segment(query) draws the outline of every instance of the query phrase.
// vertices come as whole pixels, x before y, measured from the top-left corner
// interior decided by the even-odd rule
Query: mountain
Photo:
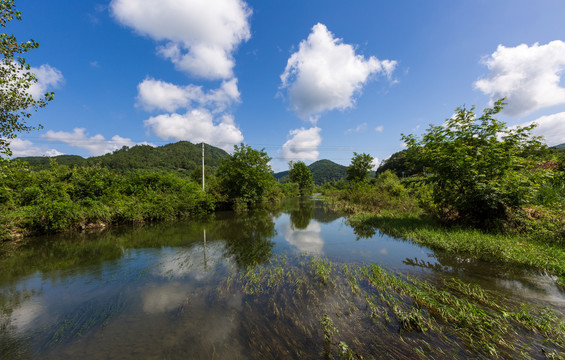
[[[346,178],[347,175],[346,172],[347,167],[335,163],[329,160],[320,160],[315,162],[308,166],[311,171],[313,175],[314,183],[317,185],[321,185],[327,182],[335,181]],[[274,177],[278,180],[282,180],[288,176],[288,171],[285,171],[274,174]]]
[[[201,166],[202,154],[201,144],[193,144],[184,140],[158,147],[154,147],[147,145],[137,145],[130,148],[125,146],[118,150],[101,156],[86,158],[74,155],[64,155],[52,157],[25,157],[17,158],[39,168],[49,168],[51,159],[55,160],[60,164],[71,166],[98,165],[118,171],[142,170],[153,171],[167,171],[178,172],[187,175],[195,169]],[[228,153],[221,149],[205,144],[205,166],[212,170],[219,166],[222,160],[228,157]]]
[[[552,147],[550,148],[555,149],[558,151],[565,151],[565,143],[560,144]]]

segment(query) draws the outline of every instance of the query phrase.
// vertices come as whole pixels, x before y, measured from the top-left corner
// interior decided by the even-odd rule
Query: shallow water
[[[548,276],[442,254],[400,239],[395,239],[379,233],[369,237],[357,236],[362,232],[349,226],[343,218],[325,207],[322,201],[314,199],[289,199],[280,209],[255,211],[247,213],[222,212],[204,219],[150,225],[138,228],[119,228],[96,234],[70,234],[30,239],[15,255],[0,262],[0,359],[151,359],[220,358],[317,357],[323,355],[324,343],[319,324],[319,314],[306,303],[298,303],[284,290],[264,301],[259,295],[251,300],[243,287],[230,286],[230,280],[257,266],[273,267],[273,258],[283,271],[312,257],[328,259],[337,264],[359,265],[375,263],[396,274],[405,274],[437,284],[446,278],[457,277],[467,283],[474,283],[506,298],[549,307],[561,313],[565,308],[565,295]],[[317,295],[315,306],[333,306],[341,301],[335,293],[324,292]],[[276,302],[288,309],[294,309],[296,316],[281,320],[277,315]],[[370,352],[375,358],[384,357],[374,353],[380,349],[386,353],[387,339],[375,344]],[[408,349],[391,357],[410,353]],[[402,339],[408,348],[410,341]]]

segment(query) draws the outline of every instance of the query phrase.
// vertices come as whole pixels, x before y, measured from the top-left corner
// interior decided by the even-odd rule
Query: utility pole
[[[204,146],[204,142],[202,142],[202,190],[205,191],[205,163],[204,159],[205,153]]]

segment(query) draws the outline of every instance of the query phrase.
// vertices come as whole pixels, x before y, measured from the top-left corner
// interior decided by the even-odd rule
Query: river
[[[140,227],[118,227],[99,233],[77,233],[31,238],[16,253],[0,262],[0,359],[183,359],[316,358],[332,356],[322,335],[328,333],[320,324],[321,315],[327,313],[336,322],[350,312],[339,313],[317,309],[344,303],[337,294],[325,289],[315,294],[318,300],[310,305],[292,302],[319,287],[305,287],[306,294],[292,295],[289,283],[276,292],[248,290],[258,282],[252,276],[269,276],[282,282],[292,282],[289,268],[309,266],[312,258],[329,260],[335,266],[361,267],[366,264],[378,264],[390,273],[438,284],[449,278],[458,278],[465,283],[476,284],[490,293],[517,302],[547,307],[559,313],[565,310],[565,293],[557,287],[552,276],[442,254],[404,240],[392,238],[379,232],[351,228],[343,217],[327,208],[322,201],[314,199],[288,199],[277,210],[258,210],[240,213],[220,212],[202,219],[187,219],[173,223],[150,224]],[[366,354],[379,358],[411,357],[420,335],[410,333],[397,344],[384,336],[373,345],[350,338],[350,347],[367,348]],[[372,326],[358,314],[359,320],[351,319],[351,324],[363,324],[361,332]],[[348,304],[361,314],[366,306],[357,299]],[[399,350],[398,355],[386,353],[387,343]],[[312,273],[307,271],[294,273],[298,284],[300,278]],[[280,316],[279,311],[296,312],[294,317]],[[529,356],[542,358],[533,349]],[[242,274],[248,274],[246,280],[237,281]],[[453,349],[466,346],[457,341]],[[251,273],[259,267],[267,272]],[[341,330],[342,337],[347,338],[347,331]]]

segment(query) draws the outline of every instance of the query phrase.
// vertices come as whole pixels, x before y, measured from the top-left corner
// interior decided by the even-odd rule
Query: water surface
[[[271,299],[270,305],[260,299],[251,301],[242,288],[230,285],[231,279],[258,266],[270,267],[274,258],[281,267],[302,263],[312,257],[328,259],[339,264],[358,265],[376,263],[394,273],[405,274],[435,283],[454,276],[512,299],[547,306],[560,312],[565,308],[565,295],[548,276],[447,255],[377,232],[372,235],[349,226],[344,218],[325,207],[322,201],[314,199],[290,199],[278,210],[259,210],[242,213],[224,212],[202,219],[189,219],[173,223],[164,223],[135,228],[124,227],[95,234],[68,234],[30,239],[16,254],[0,262],[0,358],[21,359],[107,359],[265,358],[266,354],[286,354],[291,358],[303,353],[305,357],[320,356],[323,349],[316,310],[292,302],[292,296],[283,291],[284,298]],[[271,304],[281,302],[294,309],[303,322],[304,334],[297,334],[291,317],[275,327],[271,322],[278,310]],[[329,304],[336,299],[327,294],[318,300]],[[387,346],[385,341],[371,346]]]

